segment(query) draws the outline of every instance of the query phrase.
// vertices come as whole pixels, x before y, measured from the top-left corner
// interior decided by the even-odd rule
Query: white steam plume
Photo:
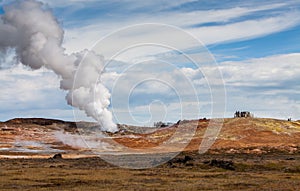
[[[93,52],[89,51],[85,51],[70,55],[64,54],[65,50],[62,46],[63,36],[64,32],[50,11],[44,8],[42,3],[31,0],[26,1],[18,1],[15,3],[4,7],[5,14],[0,17],[0,50],[4,52],[12,48],[15,49],[18,61],[34,70],[44,67],[51,70],[61,77],[61,89],[68,91],[66,98],[68,103],[73,106],[85,111],[86,115],[92,117],[100,123],[103,130],[110,131],[117,131],[117,127],[112,120],[112,114],[107,108],[110,103],[110,94],[107,88],[96,79],[104,72],[104,62],[102,56],[97,55]],[[77,73],[76,83],[74,83],[75,73],[83,57],[85,58]]]

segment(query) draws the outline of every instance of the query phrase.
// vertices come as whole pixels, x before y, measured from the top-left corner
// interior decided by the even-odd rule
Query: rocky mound
[[[54,124],[68,124],[73,126],[76,124],[73,122],[68,122],[61,120],[52,119],[38,118],[14,118],[16,119],[12,119],[5,122],[4,123],[9,125],[20,124],[34,124],[42,126],[46,126]]]

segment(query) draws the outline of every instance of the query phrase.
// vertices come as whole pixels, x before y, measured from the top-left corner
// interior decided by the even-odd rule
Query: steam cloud
[[[92,136],[78,135],[65,132],[61,131],[58,131],[54,133],[54,135],[56,138],[58,140],[62,142],[66,145],[68,145],[75,148],[94,149],[98,149],[97,150],[101,149],[107,151],[111,150],[113,149],[112,145],[109,144],[105,142],[102,142],[102,141],[98,139],[103,137]]]
[[[85,111],[86,115],[92,117],[100,123],[102,130],[110,131],[112,132],[117,131],[117,126],[113,122],[111,112],[107,109],[110,103],[110,94],[108,90],[98,79],[99,75],[104,72],[104,61],[103,57],[87,50],[79,53],[69,55],[65,54],[65,50],[62,46],[63,36],[64,32],[50,11],[46,9],[42,3],[32,0],[20,1],[4,7],[5,14],[0,17],[0,51],[5,52],[14,48],[18,61],[34,70],[44,67],[51,70],[61,78],[60,88],[68,92],[66,98],[69,105],[73,106]],[[73,82],[76,76],[76,83]],[[81,62],[84,57],[83,64]]]

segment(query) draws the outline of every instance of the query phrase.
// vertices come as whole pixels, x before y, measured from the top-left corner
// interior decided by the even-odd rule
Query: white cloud
[[[7,119],[15,117],[45,116],[59,118],[63,119],[66,118],[70,119],[72,115],[72,111],[65,103],[64,97],[66,93],[58,89],[59,81],[55,74],[44,69],[37,70],[33,71],[19,64],[14,67],[0,70],[0,87],[1,91],[0,98],[0,119]]]
[[[100,4],[102,3],[105,5],[115,5],[113,4],[127,5],[127,6],[122,8],[131,10],[138,9],[139,9],[143,7],[148,7],[155,8],[159,10],[166,8],[168,8],[178,6],[184,3],[192,2],[196,0],[176,0],[172,1],[164,0],[141,1],[135,0],[121,0],[123,1],[115,0],[111,0],[108,2],[100,2]],[[40,0],[40,1],[50,5],[52,7],[70,7],[75,5],[78,6],[84,6],[88,4],[93,5],[99,3],[99,0]]]
[[[186,13],[171,12],[142,17],[130,17],[126,20],[117,21],[105,20],[95,20],[92,24],[77,28],[66,29],[65,46],[68,52],[80,51],[83,47],[92,49],[96,42],[111,33],[115,32],[121,28],[142,23],[161,23],[168,24],[183,28],[185,32],[195,37],[206,45],[231,41],[235,41],[254,38],[286,30],[300,24],[300,12],[296,11],[285,13],[279,12],[276,16],[272,15],[267,15],[262,18],[258,17],[250,18],[245,17],[243,21],[225,23],[229,20],[254,13],[259,10],[271,10],[274,8],[282,6],[282,4],[277,4],[272,6],[263,6],[255,8],[235,8],[220,10],[198,11],[194,11]],[[181,50],[195,46],[195,44],[185,38],[181,39],[176,32],[167,30],[163,31],[153,28],[145,27],[134,31],[128,30],[126,34],[121,34],[118,38],[110,40],[110,43],[100,47],[105,57],[110,57],[110,53],[114,52],[116,47],[128,44],[134,45],[135,42],[139,42],[144,39],[148,42],[155,42],[159,41],[164,42],[164,39],[174,38],[174,47],[180,47]],[[186,27],[192,25],[201,24],[211,22],[226,22],[222,25],[193,27]],[[161,53],[167,51],[154,52],[146,51],[141,48],[135,54],[141,57],[156,53]],[[128,61],[131,59],[125,58],[121,61]]]
[[[300,67],[299,63],[300,61],[300,53],[295,53],[293,54],[277,55],[261,58],[257,58],[239,62],[231,62],[233,61],[223,62],[219,67],[223,74],[227,84],[233,86],[244,86],[246,85],[253,86],[273,84],[275,86],[279,86],[283,83],[287,81],[295,81],[299,79]]]
[[[118,101],[127,98],[127,94],[135,83],[148,78],[160,80],[170,84],[172,88],[165,88],[166,86],[159,83],[152,83],[146,84],[135,92],[136,96],[135,104],[132,108],[132,112],[144,119],[149,108],[148,103],[144,103],[146,94],[160,95],[168,100],[162,100],[166,107],[169,120],[177,120],[180,106],[187,108],[197,103],[188,98],[193,92],[182,79],[181,74],[191,80],[200,98],[201,108],[209,114],[211,103],[207,79],[208,75],[211,80],[219,82],[217,71],[222,71],[228,94],[228,111],[227,116],[231,116],[231,110],[240,109],[248,109],[262,116],[292,116],[296,118],[300,113],[298,96],[300,95],[298,82],[300,69],[300,53],[294,54],[278,55],[235,62],[224,62],[219,65],[205,65],[200,69],[181,67],[163,70],[162,66],[158,67],[144,65],[126,73],[121,71],[112,70],[101,78],[108,87],[113,87],[115,81],[124,77],[113,96]],[[161,14],[138,13],[119,20],[104,20],[100,18],[78,22],[83,25],[76,28],[67,28],[66,33],[65,46],[68,52],[76,52],[85,48],[89,48],[100,38],[115,30],[128,25],[146,22],[157,22],[171,24],[180,27],[208,45],[258,37],[289,29],[300,23],[300,13],[296,11],[285,13],[280,12],[275,16],[269,13],[263,17],[245,17],[241,20],[233,21],[244,16],[254,15],[258,11],[267,11],[286,6],[283,2],[279,4],[267,5],[252,7],[236,7],[220,10],[192,11],[184,13],[179,11],[162,12]],[[27,115],[51,114],[47,116],[63,116],[71,119],[70,110],[64,108],[64,93],[58,90],[57,85],[59,81],[54,75],[44,70],[30,71],[19,65],[15,68],[0,70],[0,103],[4,109],[9,108],[13,113],[26,116],[26,112],[19,111],[27,108]],[[122,43],[136,42],[140,39],[146,39],[150,42],[154,40],[173,38],[174,44],[182,49],[189,48],[195,46],[185,39],[179,39],[169,31],[149,31],[148,27],[133,33],[123,34],[120,38],[110,41],[110,46],[101,47],[109,53],[117,47],[122,47]],[[181,57],[175,54],[170,54],[165,48],[157,49],[149,49],[144,47],[133,51],[128,51],[118,57],[120,61],[131,62],[123,64],[129,67],[134,63],[150,59],[165,59],[171,63],[184,61]],[[72,6],[73,2],[78,6],[74,9],[83,8],[86,1],[78,0],[46,1],[50,6],[59,7]],[[158,6],[160,10],[166,8],[157,1],[140,1],[134,5],[132,0],[126,0],[130,5],[126,9],[137,9],[144,6]],[[174,87],[181,93],[181,97],[186,97],[184,101],[178,104],[178,100],[174,99],[175,95],[170,93]],[[128,112],[126,105],[114,105],[115,111],[120,114]],[[152,113],[163,116],[163,108],[158,105],[152,107]],[[223,23],[222,25],[189,27],[193,25],[199,25],[211,22]],[[172,6],[180,5],[186,1],[173,1]],[[7,113],[2,113],[0,117],[7,117]],[[201,61],[211,61],[208,57]],[[126,122],[126,114],[121,122]],[[31,108],[40,105],[38,109]],[[62,108],[57,110],[53,107]],[[55,103],[54,99],[59,99]]]
[[[57,88],[57,84],[59,84],[59,80],[56,76],[49,72],[43,69],[39,70],[33,71],[19,64],[16,67],[3,70],[0,70],[0,78],[1,82],[0,86],[1,92],[1,101],[6,100],[12,99],[13,95],[15,100],[20,100],[25,102],[28,101],[38,100],[41,95],[35,93],[41,92],[52,89]]]
[[[212,22],[220,23],[224,23],[234,19],[249,15],[258,11],[265,11],[274,9],[279,8],[284,6],[286,5],[282,3],[280,4],[266,5],[255,7],[236,7],[225,9],[210,10],[206,10],[186,12],[171,12],[157,16],[158,17],[154,16],[154,17],[150,19],[153,22],[161,21],[165,23],[185,28],[189,26],[195,25],[199,25],[207,23],[214,23]]]
[[[292,116],[292,119],[299,120],[300,112],[300,100],[293,100],[279,94],[270,96],[263,96],[259,94],[259,91],[256,91],[257,96],[250,96],[244,93],[243,92],[243,96],[234,96],[227,99],[229,99],[227,107],[227,111],[226,116],[229,117],[233,117],[234,112],[237,110],[246,110],[250,111],[257,117],[264,117],[271,118],[286,119]]]
[[[227,94],[227,116],[232,116],[231,113],[235,110],[250,110],[261,117],[271,117],[286,118],[288,117],[299,118],[300,113],[299,100],[300,91],[299,90],[300,87],[298,83],[300,79],[299,75],[300,71],[300,53],[296,53],[292,54],[277,55],[240,61],[230,61],[221,63],[218,67],[206,67],[206,70],[210,70],[213,71],[217,69],[222,72]],[[185,71],[192,77],[201,72],[199,69],[195,70],[190,69]],[[197,78],[192,78],[197,85]]]
[[[167,90],[161,94],[162,88],[151,82],[152,86],[146,86],[138,91],[139,97],[135,97],[135,105],[123,105],[113,101],[114,111],[120,121],[125,121],[132,124],[134,121],[128,113],[129,112],[140,120],[150,120],[152,115],[154,121],[159,118],[154,114],[159,114],[163,119],[166,114],[166,120],[177,121],[180,117],[182,107],[191,108],[199,102],[191,102],[195,99],[189,99],[188,96],[193,94],[193,91],[182,84],[181,78],[176,78],[176,74],[179,70],[183,76],[187,77],[193,82],[192,85],[197,91],[197,95],[199,99],[200,116],[205,117],[211,117],[212,113],[210,93],[209,86],[215,84],[207,84],[207,78],[218,78],[218,71],[222,71],[227,94],[227,101],[226,116],[230,118],[235,110],[249,110],[259,117],[270,117],[285,118],[290,117],[295,118],[299,117],[300,111],[299,103],[300,87],[298,83],[300,79],[299,75],[300,71],[300,53],[277,55],[266,57],[233,62],[224,62],[219,65],[204,66],[198,69],[186,68],[177,69],[168,73],[163,73],[157,67],[156,79],[164,80],[168,82],[172,81],[172,88],[175,88],[180,93],[178,97],[183,100],[177,99],[176,94],[172,95],[170,93],[172,89]],[[131,88],[118,88],[119,93],[112,92],[113,98],[124,99],[127,104],[126,92]],[[162,95],[155,98],[162,102],[164,107],[151,107],[151,100],[154,96],[147,98],[148,94],[152,95]],[[143,75],[139,76],[134,73],[128,73],[124,80],[130,81],[135,79],[139,81],[143,79]],[[195,118],[195,114],[189,113],[188,109],[183,113],[185,118]],[[211,76],[203,75],[203,71]],[[215,81],[215,79],[210,79],[210,81]],[[167,94],[172,96],[167,98]],[[150,100],[146,103],[145,100]]]
[[[248,20],[236,23],[226,25],[222,26],[202,27],[194,29],[188,30],[193,34],[199,39],[203,41],[206,44],[210,44],[219,43],[227,41],[234,41],[244,39],[249,39],[274,33],[282,31],[295,26],[300,23],[300,12],[291,12],[289,13],[283,14],[279,16],[266,18],[262,19],[252,20]]]

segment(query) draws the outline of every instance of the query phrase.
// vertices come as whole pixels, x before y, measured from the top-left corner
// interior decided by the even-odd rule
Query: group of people
[[[234,117],[252,117],[251,113],[248,111],[241,111],[243,112],[239,111],[236,111]]]

